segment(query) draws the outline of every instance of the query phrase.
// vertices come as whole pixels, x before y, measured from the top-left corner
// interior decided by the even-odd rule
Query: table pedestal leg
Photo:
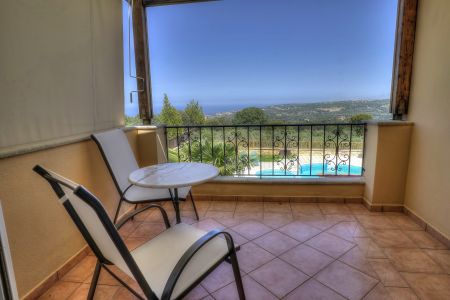
[[[179,207],[179,203],[178,188],[174,188],[174,196],[173,203],[175,211],[176,217],[176,222],[177,224],[181,223],[180,212]]]

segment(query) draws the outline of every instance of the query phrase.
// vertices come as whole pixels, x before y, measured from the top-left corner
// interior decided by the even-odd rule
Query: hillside
[[[352,116],[357,114],[366,113],[372,115],[374,120],[384,120],[392,118],[389,112],[389,100],[364,100],[342,101],[296,104],[286,104],[266,106],[261,108],[267,115],[272,122],[305,123],[322,123],[341,122],[346,120]],[[234,112],[221,112],[209,117],[209,119],[217,117],[224,118],[232,118]]]

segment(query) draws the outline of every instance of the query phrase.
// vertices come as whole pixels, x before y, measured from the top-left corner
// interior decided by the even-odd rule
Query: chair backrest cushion
[[[60,201],[65,207],[80,230],[80,224],[77,224],[78,217],[88,234],[81,232],[88,243],[94,251],[94,248],[89,239],[92,239],[102,256],[110,262],[119,266],[131,276],[132,275],[122,255],[117,246],[117,242],[123,243],[114,225],[111,221],[100,201],[86,189],[80,185],[52,171],[46,170],[38,165],[34,170],[50,182]],[[70,213],[71,208],[76,212],[76,217]],[[46,174],[50,174],[51,178],[45,177]],[[70,203],[71,207],[67,206],[66,202]],[[51,181],[52,178],[60,182]],[[78,196],[79,193],[82,193],[83,197]],[[113,237],[116,241],[116,244],[113,240]]]
[[[91,136],[97,144],[108,167],[115,183],[120,193],[123,193],[130,184],[128,180],[129,174],[139,168],[136,159],[126,136],[124,132],[120,129],[115,129],[100,133],[94,134]]]

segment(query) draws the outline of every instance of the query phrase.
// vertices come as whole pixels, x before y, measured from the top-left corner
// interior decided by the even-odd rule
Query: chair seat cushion
[[[128,189],[125,194],[125,199],[130,202],[139,202],[151,200],[164,200],[171,199],[170,192],[169,194],[169,189],[159,189],[147,188],[134,185]],[[179,199],[180,198],[185,200],[190,190],[190,187],[178,188]]]
[[[188,249],[200,238],[207,233],[206,232],[189,225],[181,223],[176,225],[165,231],[153,239],[137,248],[131,252],[132,255],[154,293],[161,299],[164,288],[171,273],[179,260]],[[217,236],[200,249],[189,262],[179,278],[171,297],[172,300],[177,297],[227,254],[228,251],[227,244],[223,236]]]

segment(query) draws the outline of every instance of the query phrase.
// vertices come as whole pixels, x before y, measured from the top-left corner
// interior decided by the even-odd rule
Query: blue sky
[[[262,105],[354,99],[372,99],[389,98],[394,44],[397,0],[223,0],[222,1],[154,7],[146,10],[148,19],[153,100],[155,112],[159,112],[164,93],[168,94],[172,103],[181,108],[191,99],[198,100],[206,111],[228,107],[250,105]],[[128,39],[126,30],[124,39],[125,59],[125,90],[131,89],[134,80],[128,76]],[[131,106],[126,92],[126,114],[137,115],[137,98]],[[126,12],[123,20],[127,22]]]

